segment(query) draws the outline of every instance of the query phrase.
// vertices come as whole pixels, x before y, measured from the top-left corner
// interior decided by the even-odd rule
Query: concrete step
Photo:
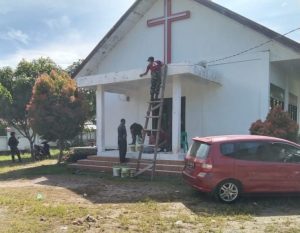
[[[77,162],[78,164],[87,165],[93,165],[102,167],[103,166],[112,168],[113,166],[117,166],[120,164],[118,163],[109,161],[105,161],[95,160],[86,159],[84,160],[80,160]],[[182,165],[163,164],[157,162],[156,164],[156,168],[157,170],[174,171],[182,171],[182,170],[184,166]],[[152,163],[151,161],[141,161],[140,165],[141,169]],[[137,161],[133,161],[125,164],[131,168],[136,168],[137,163],[135,162]]]
[[[88,160],[105,161],[111,161],[109,162],[119,163],[119,158],[115,157],[111,157],[97,156],[88,156]],[[184,161],[172,160],[157,160],[157,164],[161,164],[174,165],[184,166]],[[130,163],[132,162],[135,163],[137,162],[137,159],[127,158],[127,162]],[[152,160],[144,159],[143,159],[140,161],[144,162],[148,162]]]
[[[112,174],[112,167],[106,166],[102,166],[90,165],[74,163],[72,164],[67,165],[71,168],[82,170],[88,170],[102,172],[111,172]],[[181,175],[181,171],[169,171],[156,169],[156,174],[159,175],[172,175],[170,176],[176,175],[180,176]],[[151,174],[151,170],[147,171],[146,170],[145,174]]]

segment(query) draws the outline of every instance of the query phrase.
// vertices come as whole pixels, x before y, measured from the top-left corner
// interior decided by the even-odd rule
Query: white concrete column
[[[270,74],[270,58],[269,51],[265,51],[260,53],[260,57],[261,61],[260,62],[260,67],[261,81],[260,88],[261,86],[260,92],[260,96],[259,101],[260,99],[259,110],[259,115],[260,119],[265,119],[270,109],[270,79],[271,81]]]
[[[102,84],[97,86],[96,95],[96,117],[97,129],[96,138],[97,152],[97,156],[100,156],[101,154],[105,149],[105,134],[104,121],[105,123],[104,114],[105,116],[104,111],[105,111],[104,106],[104,92]]]
[[[289,95],[290,91],[289,84],[289,77],[287,76],[285,80],[285,89],[284,104],[284,111],[288,112],[286,111],[288,111],[289,101]]]
[[[180,145],[181,124],[181,95],[182,97],[181,91],[182,93],[181,87],[181,83],[180,78],[174,77],[176,78],[173,78],[173,96],[172,102],[173,100],[172,107],[172,150],[174,154],[178,154],[180,151],[181,146]]]

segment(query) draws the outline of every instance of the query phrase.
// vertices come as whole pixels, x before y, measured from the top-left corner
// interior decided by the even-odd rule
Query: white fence
[[[28,139],[27,139],[21,135],[16,132],[16,137],[17,137],[19,141],[19,145],[18,146],[19,150],[30,150],[30,145]],[[82,135],[82,138],[86,145],[93,146],[94,146],[95,142],[95,132],[91,132],[93,133],[86,133]],[[0,136],[0,152],[7,151],[9,151],[10,150],[7,144],[10,135],[8,133],[8,136]],[[37,137],[35,142],[36,144],[40,144],[43,140],[38,137]],[[54,142],[49,142],[50,146],[56,146],[56,143]]]
[[[0,136],[0,151],[7,151],[8,149],[7,142],[8,140],[6,136]]]

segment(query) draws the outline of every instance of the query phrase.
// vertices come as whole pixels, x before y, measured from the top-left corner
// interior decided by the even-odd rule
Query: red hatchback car
[[[185,180],[193,187],[203,192],[211,193],[222,202],[231,203],[237,200],[242,193],[265,193],[274,192],[278,193],[287,192],[300,192],[300,146],[292,142],[277,138],[261,136],[247,135],[241,135],[239,136],[218,136],[199,138],[194,138],[185,159],[185,166],[182,174]]]

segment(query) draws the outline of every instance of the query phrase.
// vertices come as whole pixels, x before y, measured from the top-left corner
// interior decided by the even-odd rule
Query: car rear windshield
[[[194,157],[201,159],[205,159],[207,156],[209,151],[210,145],[207,144],[202,142],[196,141],[195,140],[189,149],[187,153],[189,156]]]

